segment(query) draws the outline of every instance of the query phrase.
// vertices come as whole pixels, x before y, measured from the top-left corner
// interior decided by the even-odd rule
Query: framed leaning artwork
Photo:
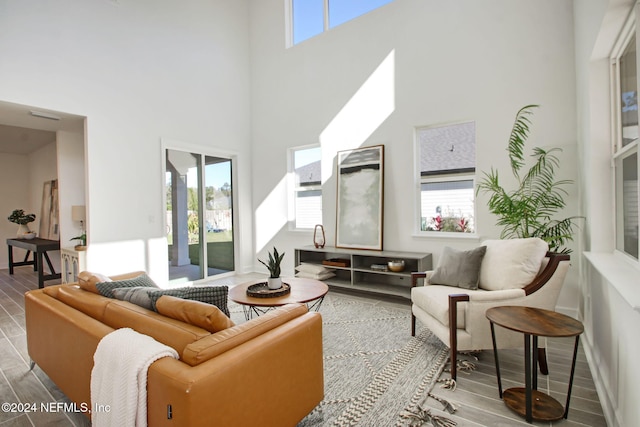
[[[336,247],[375,250],[382,250],[383,244],[383,212],[384,166],[384,145],[380,145],[337,152],[337,190]]]

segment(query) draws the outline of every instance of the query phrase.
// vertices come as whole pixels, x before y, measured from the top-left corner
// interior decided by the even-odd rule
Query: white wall
[[[71,208],[75,205],[81,206],[86,204],[85,187],[85,167],[84,128],[74,131],[57,131],[57,157],[59,189],[60,239],[61,247],[72,247],[80,243],[76,241],[70,241],[71,238],[76,237],[82,234],[81,224],[72,220]]]
[[[249,179],[249,87],[248,14],[247,1],[161,1],[144,0],[132,2],[62,0],[54,3],[0,2],[0,56],[4,58],[0,74],[0,91],[3,100],[86,116],[87,198],[89,238],[88,268],[108,274],[141,269],[148,270],[155,279],[161,281],[167,278],[167,250],[164,235],[163,190],[161,138],[171,138],[204,150],[220,147],[237,151],[239,176],[235,191],[247,198],[251,190]],[[237,261],[240,267],[251,262],[251,246],[243,248]],[[251,222],[245,218],[236,226],[251,237]],[[248,200],[242,199],[241,210],[249,211]]]
[[[39,232],[39,227],[41,216],[41,204],[44,181],[49,181],[57,178],[56,161],[56,143],[51,143],[27,155],[9,154],[4,153],[0,154],[0,201],[0,207],[5,218],[9,216],[14,209],[22,209],[27,213],[32,213],[36,214],[36,220],[28,225],[31,231]],[[17,225],[5,220],[0,220],[0,234],[6,238],[16,237]],[[7,250],[0,251],[0,268],[8,268],[8,259]],[[58,252],[53,252],[49,254],[55,268],[59,267]],[[14,257],[21,260],[24,256],[24,251],[18,248],[14,248]]]
[[[14,209],[22,209],[27,213],[37,213],[31,209],[30,202],[30,190],[29,161],[26,155],[0,153],[0,193],[0,211],[2,215],[0,218],[0,235],[6,239],[16,237],[17,233],[18,225],[10,222],[7,219]],[[4,269],[8,268],[8,258],[7,249],[0,250],[0,269]],[[37,230],[32,223],[28,225],[31,229]],[[19,249],[14,249],[15,254],[22,253]],[[4,238],[1,243],[4,245]]]
[[[563,148],[561,178],[577,180],[574,51],[572,5],[570,0],[527,1],[523,0],[454,1],[399,0],[286,50],[284,1],[266,0],[251,3],[252,35],[251,43],[252,73],[253,193],[256,216],[256,251],[261,255],[274,244],[292,255],[285,258],[285,271],[293,272],[293,248],[312,243],[312,233],[291,232],[286,226],[286,190],[282,181],[287,169],[286,150],[292,146],[323,142],[323,215],[328,244],[335,243],[335,179],[330,175],[335,169],[335,151],[361,146],[385,144],[384,249],[432,252],[436,261],[444,245],[465,249],[477,246],[481,238],[496,238],[500,230],[494,226],[495,218],[487,211],[485,195],[478,200],[477,222],[480,239],[437,239],[413,236],[417,220],[413,137],[414,127],[475,119],[477,132],[477,173],[498,167],[509,177],[506,144],[517,109],[532,102],[543,105],[535,114],[530,146],[557,146]],[[559,307],[574,313],[579,303],[578,272],[579,257],[574,257],[574,267],[560,298]],[[567,215],[578,214],[578,185],[571,187]]]
[[[588,221],[584,229],[584,249],[589,251],[584,263],[580,312],[585,328],[582,341],[608,424],[613,427],[640,425],[640,408],[637,403],[640,392],[640,368],[637,363],[637,355],[640,351],[636,328],[640,321],[640,314],[637,310],[637,279],[640,269],[614,253],[615,243],[614,223],[611,213],[614,209],[611,157],[609,54],[634,1],[626,0],[575,0],[577,104],[582,204],[581,209]]]

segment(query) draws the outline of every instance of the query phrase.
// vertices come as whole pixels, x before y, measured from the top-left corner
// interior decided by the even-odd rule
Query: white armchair
[[[569,266],[569,256],[562,254],[550,254],[546,243],[539,238],[505,240],[488,240],[482,244],[487,247],[483,257],[476,252],[475,257],[481,267],[475,269],[477,289],[465,289],[446,284],[432,284],[434,276],[437,283],[446,282],[441,272],[457,274],[474,270],[473,265],[464,262],[473,251],[456,251],[446,248],[435,271],[412,273],[412,317],[411,334],[415,336],[416,318],[451,349],[451,379],[456,380],[457,351],[493,349],[489,322],[485,315],[486,309],[497,306],[510,305],[528,306],[554,310],[563,283]],[[496,336],[500,348],[510,348],[523,346],[522,335],[497,327]],[[545,349],[541,347],[539,357],[541,371],[547,374]],[[468,277],[458,284],[473,287],[473,277],[469,283]],[[421,278],[424,286],[418,285]]]

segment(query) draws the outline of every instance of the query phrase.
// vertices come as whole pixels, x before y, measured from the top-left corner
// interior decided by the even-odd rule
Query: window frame
[[[622,164],[628,157],[636,156],[636,172],[640,170],[639,166],[640,156],[638,156],[638,146],[637,140],[630,149],[625,150],[613,159],[614,163],[614,180],[615,194],[615,219],[616,223],[615,230],[615,246],[616,250],[631,260],[640,264],[640,257],[636,257],[622,249],[619,248],[619,245],[624,246],[625,233],[624,232],[624,208],[620,205],[624,205],[623,187],[618,185],[622,180],[623,169]],[[637,252],[640,252],[640,242],[638,242]],[[638,200],[638,194],[635,199]]]
[[[622,93],[620,74],[620,60],[631,41],[635,39],[636,47],[636,93],[640,93],[640,73],[638,49],[638,43],[640,36],[638,32],[636,14],[639,8],[635,7],[620,32],[611,54],[610,63],[611,128],[611,186],[614,197],[612,209],[614,213],[614,251],[637,266],[640,266],[640,257],[636,257],[620,248],[624,246],[624,223],[623,196],[622,187],[618,185],[621,179],[623,161],[635,154],[638,162],[636,166],[640,171],[640,157],[638,149],[640,138],[623,145],[622,116],[620,106],[620,101]],[[638,249],[640,253],[640,241]]]
[[[316,224],[323,224],[323,212],[321,208],[320,213],[320,221],[309,227],[298,227],[297,222],[296,208],[298,196],[297,195],[299,191],[320,191],[321,204],[323,200],[322,185],[321,180],[316,184],[301,186],[296,185],[295,166],[295,156],[296,152],[315,148],[322,148],[320,143],[304,145],[288,148],[288,227],[290,231],[302,231],[306,232],[313,231]],[[322,168],[322,153],[320,150],[320,171]]]
[[[475,193],[477,178],[477,160],[472,172],[470,169],[453,170],[450,172],[439,171],[429,175],[422,175],[421,158],[421,150],[419,134],[422,130],[459,125],[477,122],[474,120],[459,121],[422,126],[416,126],[414,129],[414,139],[415,195],[414,236],[421,237],[437,238],[478,239],[477,208]],[[473,196],[473,212],[474,232],[460,232],[434,231],[422,230],[422,184],[431,183],[469,181],[472,180]],[[474,129],[474,139],[476,139],[476,133]]]

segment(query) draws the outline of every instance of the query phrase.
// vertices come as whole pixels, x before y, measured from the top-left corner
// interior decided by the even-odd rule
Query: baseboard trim
[[[583,334],[580,338],[594,383],[596,389],[606,422],[609,427],[622,427],[619,415],[615,408],[614,403],[610,397],[612,395],[603,380],[597,367],[592,344],[587,334]]]

